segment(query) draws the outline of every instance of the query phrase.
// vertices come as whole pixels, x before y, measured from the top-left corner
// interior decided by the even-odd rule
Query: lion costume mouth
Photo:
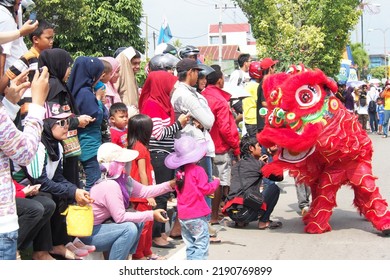
[[[315,147],[311,147],[311,148],[306,150],[302,152],[297,153],[284,148],[283,147],[279,156],[279,160],[282,161],[292,163],[296,163],[300,162],[304,160],[309,156],[315,151]]]

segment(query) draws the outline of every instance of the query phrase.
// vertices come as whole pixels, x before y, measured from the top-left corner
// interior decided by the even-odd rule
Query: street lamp
[[[382,32],[384,41],[384,55],[385,73],[386,81],[388,78],[388,72],[387,57],[386,40],[386,33],[390,28],[383,29],[379,28],[374,28],[376,29],[368,29],[369,32],[375,31],[379,31]]]

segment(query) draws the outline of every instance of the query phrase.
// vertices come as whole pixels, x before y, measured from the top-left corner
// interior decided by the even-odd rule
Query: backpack
[[[368,112],[372,113],[376,113],[376,102],[373,100],[371,100],[368,105]]]
[[[359,104],[361,107],[365,107],[367,104],[367,99],[366,95],[360,95],[359,98]]]

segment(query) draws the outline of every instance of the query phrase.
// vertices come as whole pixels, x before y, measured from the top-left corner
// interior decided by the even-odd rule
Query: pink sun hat
[[[183,136],[180,138],[175,140],[174,144],[174,148],[175,152],[173,152],[166,157],[165,162],[166,166],[171,169],[175,169],[183,165],[190,163],[196,163],[206,155],[207,151],[207,146],[208,142],[207,141],[199,143],[193,137],[187,136]]]

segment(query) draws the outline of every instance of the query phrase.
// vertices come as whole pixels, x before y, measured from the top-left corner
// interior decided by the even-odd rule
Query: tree
[[[381,80],[385,78],[386,78],[386,73],[387,67],[385,66],[380,66],[378,67],[377,67],[370,69],[370,73],[373,78],[377,78],[377,79]]]
[[[54,24],[55,26],[56,38],[55,36],[54,46],[62,48],[74,54],[76,47],[74,43],[76,39],[86,28],[86,21],[89,19],[84,15],[88,15],[90,11],[86,5],[84,0],[69,0],[65,1],[57,0],[42,0],[34,2],[37,4],[36,8],[38,16],[38,19],[44,19]]]
[[[348,39],[349,32],[356,24],[361,11],[356,8],[359,4],[359,0],[235,0],[248,18],[252,28],[253,34],[257,41],[259,57],[264,57],[268,56],[280,60],[279,67],[282,71],[292,64],[302,63],[311,68],[319,68],[329,75],[335,76],[338,72],[340,67],[340,60]]]
[[[144,43],[141,37],[141,33],[140,24],[142,12],[142,0],[69,0],[65,1],[57,0],[42,0],[37,3],[37,7],[40,17],[53,22],[57,25],[56,32],[56,40],[55,45],[65,49],[74,55],[96,55],[94,56],[108,55],[112,56],[114,51],[119,47],[128,46],[132,46],[136,49],[142,52],[144,51]]]
[[[366,69],[367,69],[370,62],[368,53],[363,48],[361,43],[356,43],[350,45],[354,62],[357,67],[359,80],[361,80],[366,79],[367,75],[368,74]]]

